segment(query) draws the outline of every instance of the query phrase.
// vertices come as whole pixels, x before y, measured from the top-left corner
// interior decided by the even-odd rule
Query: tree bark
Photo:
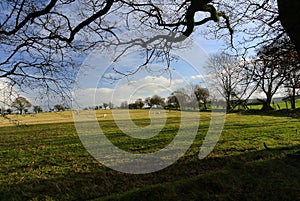
[[[300,22],[299,24],[300,16],[300,1],[298,0],[277,0],[279,13],[279,18],[281,22],[281,23],[289,37],[296,47],[298,53],[300,54]]]
[[[296,88],[294,85],[292,89],[291,103],[291,107],[292,109],[296,109],[296,103],[295,105],[296,99]]]
[[[264,111],[270,111],[275,109],[271,106],[272,99],[272,95],[270,94],[266,94],[267,96],[266,100],[263,102],[263,106],[261,110]]]

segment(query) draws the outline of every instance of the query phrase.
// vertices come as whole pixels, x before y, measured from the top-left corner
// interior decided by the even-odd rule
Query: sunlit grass
[[[288,102],[278,102],[270,105],[275,109],[277,110],[280,109],[291,109],[291,104],[288,100]],[[249,109],[256,109],[258,110],[262,108],[262,105],[249,105],[249,107],[248,105]],[[300,100],[296,100],[296,105],[295,103],[296,108],[300,108]]]
[[[254,199],[259,196],[265,190],[276,189],[273,197],[264,197],[269,200],[284,193],[292,196],[283,200],[299,195],[300,183],[299,167],[285,163],[286,154],[291,154],[300,150],[300,123],[299,118],[258,115],[227,114],[226,122],[222,135],[212,153],[203,160],[198,160],[198,153],[209,126],[210,113],[202,112],[200,122],[192,121],[184,126],[192,126],[199,125],[197,137],[187,153],[173,165],[158,172],[142,175],[133,175],[116,172],[100,164],[85,150],[76,132],[71,111],[56,113],[44,113],[35,115],[11,116],[9,117],[21,120],[20,126],[15,126],[4,119],[0,129],[0,200],[85,200],[113,196],[112,200],[145,200],[145,196],[139,198],[143,193],[150,200],[156,199],[161,200],[171,199],[182,200],[202,199],[211,200],[225,200],[231,198],[244,199],[242,193]],[[180,125],[180,111],[166,111],[166,123],[160,133],[149,139],[133,139],[125,135],[115,124],[112,111],[96,111],[97,121],[108,138],[117,146],[126,151],[133,153],[145,153],[157,151],[167,145],[175,136]],[[153,115],[150,110],[131,110],[130,115],[136,126],[146,128],[150,123],[150,117],[161,118],[160,114]],[[268,146],[267,150],[263,144]],[[247,187],[252,193],[247,191]]]

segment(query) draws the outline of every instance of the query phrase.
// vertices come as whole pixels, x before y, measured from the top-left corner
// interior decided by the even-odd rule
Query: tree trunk
[[[295,95],[296,97],[296,89],[294,85],[292,88],[292,96],[289,98],[291,98],[290,102],[291,100],[291,107],[292,109],[296,109],[296,103],[295,105],[296,99]]]
[[[226,103],[226,108],[227,112],[231,111],[231,103],[229,99]]]
[[[231,111],[231,97],[230,92],[227,91],[226,98],[226,108],[227,112]]]
[[[267,95],[267,99],[263,102],[263,106],[261,110],[266,111],[270,111],[275,109],[272,107],[271,106],[272,96],[271,95]]]
[[[298,0],[277,0],[279,13],[279,18],[281,22],[281,23],[291,40],[295,45],[298,52],[300,55],[300,25],[299,21],[300,17],[300,1]]]

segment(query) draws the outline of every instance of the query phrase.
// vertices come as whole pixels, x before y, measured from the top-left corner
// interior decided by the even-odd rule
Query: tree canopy
[[[251,0],[240,2],[233,1],[187,0],[162,1],[158,0],[143,1],[111,0],[102,1],[88,0],[77,0],[69,1],[61,0],[39,1],[15,0],[11,1],[5,0],[0,2],[0,46],[1,50],[0,61],[0,78],[9,80],[10,84],[23,90],[31,89],[43,94],[48,94],[52,92],[56,94],[64,94],[73,83],[78,65],[84,56],[90,52],[90,48],[101,45],[102,50],[115,45],[124,45],[124,51],[136,46],[144,48],[146,53],[145,63],[149,62],[153,56],[169,58],[168,52],[177,42],[184,41],[186,37],[190,37],[197,27],[206,24],[211,36],[218,38],[222,37],[233,46],[234,33],[243,32],[248,34],[248,42],[255,37],[259,38],[263,37],[263,41],[257,41],[253,46],[268,41],[279,39],[285,34],[285,30],[299,50],[299,22],[299,2],[295,0],[286,1],[278,0],[279,10],[276,0]],[[130,35],[130,40],[125,40],[117,35],[132,30],[135,34]],[[236,43],[235,45],[243,45],[245,41]],[[248,27],[240,26],[243,24],[250,24]],[[255,22],[255,26],[251,27],[251,22]],[[280,20],[285,28],[280,25]],[[116,39],[111,42],[110,38]]]
[[[17,109],[21,115],[24,111],[25,111],[29,109],[32,105],[31,104],[26,98],[22,97],[17,97],[12,103],[11,105],[12,107]]]

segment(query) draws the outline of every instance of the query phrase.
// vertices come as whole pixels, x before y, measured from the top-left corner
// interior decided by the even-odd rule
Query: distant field
[[[274,107],[276,110],[281,109],[291,109],[291,106],[290,102],[287,102],[287,104],[284,102],[278,102],[273,105],[272,103],[271,106]],[[249,109],[261,109],[262,107],[262,105],[249,105]],[[296,108],[300,108],[300,100],[296,100]]]
[[[24,125],[45,124],[58,123],[73,122],[73,118],[72,111],[65,111],[63,112],[51,112],[35,114],[14,115],[7,115],[7,118],[0,116],[0,127],[7,126],[13,126],[17,124]],[[108,110],[100,110],[96,112],[100,119],[101,114],[109,114],[112,112]]]
[[[196,139],[184,157],[166,169],[154,173],[139,175],[134,175],[122,173],[112,170],[100,164],[84,149],[75,130],[71,111],[56,113],[45,113],[30,115],[12,115],[5,119],[1,116],[0,123],[0,200],[135,200],[300,200],[300,162],[293,157],[300,149],[300,121],[297,117],[250,114],[244,115],[239,113],[227,114],[225,126],[218,144],[210,155],[203,160],[198,160],[198,152],[208,128],[211,114],[206,112],[201,113],[201,118]],[[176,134],[180,121],[180,112],[172,111],[167,111],[167,122],[160,134],[148,140],[132,140],[120,131],[113,120],[111,111],[100,110],[96,114],[97,118],[105,133],[114,144],[129,152],[136,153],[152,152],[160,149],[168,144]],[[143,127],[149,125],[149,110],[134,110],[129,112],[133,121],[139,126]],[[15,126],[12,121],[18,121],[20,126]],[[191,122],[192,125],[199,122]]]
[[[73,118],[72,111],[65,111],[63,112],[52,112],[35,114],[13,115],[7,115],[7,118],[0,116],[0,127],[7,126],[15,126],[16,124],[25,125],[41,124],[56,123],[73,122]],[[111,110],[97,110],[96,112],[96,116],[98,120],[105,119],[105,120],[109,120],[113,119]],[[133,116],[133,118],[143,118],[146,116],[144,115],[149,115],[149,110],[139,110],[139,112],[136,111],[138,110],[132,110],[130,111]],[[278,109],[278,104],[281,109],[286,109],[286,103],[284,102],[278,102],[280,103],[275,103],[275,109],[279,110]],[[249,109],[253,109],[257,110],[261,109],[262,105],[249,105]],[[300,108],[300,100],[296,100],[296,108]],[[169,115],[176,115],[175,111],[172,112],[174,113],[169,113]],[[288,104],[288,108],[290,109],[291,107],[289,101]]]

